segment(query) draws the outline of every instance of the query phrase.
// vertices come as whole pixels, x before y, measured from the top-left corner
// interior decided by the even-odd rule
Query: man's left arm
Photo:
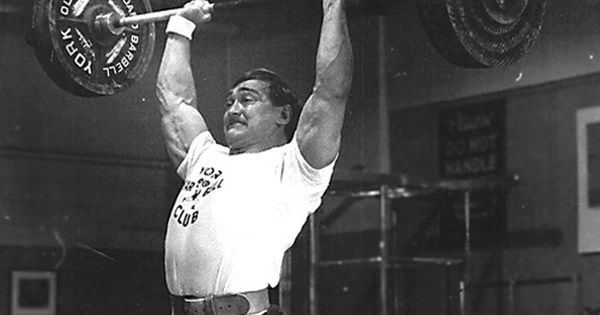
[[[353,70],[353,60],[351,44],[349,37],[343,0],[323,0],[323,18],[316,62],[316,76],[313,91],[303,108],[298,124],[295,138],[303,156],[312,167],[319,169],[331,163],[339,153],[342,127],[346,105],[350,93]]]

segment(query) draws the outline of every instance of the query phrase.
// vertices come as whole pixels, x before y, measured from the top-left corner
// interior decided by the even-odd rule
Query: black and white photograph
[[[600,315],[600,1],[580,0],[0,0],[0,315]]]

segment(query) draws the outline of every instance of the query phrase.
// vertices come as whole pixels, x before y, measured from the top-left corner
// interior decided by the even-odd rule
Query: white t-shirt
[[[165,245],[165,262],[167,285],[171,294],[182,296],[186,295],[203,296],[254,291],[278,284],[283,254],[293,243],[308,216],[318,208],[331,179],[334,163],[318,170],[311,167],[302,156],[295,139],[287,144],[258,153],[248,153],[229,156],[229,148],[216,144],[210,132],[202,132],[193,142],[184,160],[176,172],[186,181],[177,198],[169,219]]]

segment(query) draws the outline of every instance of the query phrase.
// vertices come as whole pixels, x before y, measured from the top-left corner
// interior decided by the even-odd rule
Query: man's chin
[[[243,134],[240,130],[236,130],[235,128],[232,128],[225,131],[225,136],[227,144],[230,146],[233,144],[234,144],[239,141]]]

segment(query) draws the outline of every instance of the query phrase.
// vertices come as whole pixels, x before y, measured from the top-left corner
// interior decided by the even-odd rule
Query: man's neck
[[[230,150],[229,155],[234,155],[246,153],[258,153],[276,147],[284,145],[289,141],[284,137],[280,137],[271,141],[265,141],[257,143],[244,146],[245,145],[237,146],[230,146]]]

